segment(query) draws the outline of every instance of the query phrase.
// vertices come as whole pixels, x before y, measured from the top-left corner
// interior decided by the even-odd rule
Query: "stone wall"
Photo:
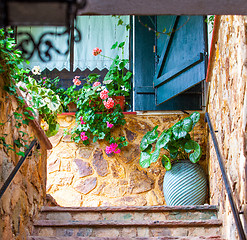
[[[0,123],[7,122],[4,126],[0,127],[0,137],[7,133],[6,142],[13,145],[13,141],[22,133],[20,131],[26,132],[29,135],[24,137],[29,145],[31,141],[30,137],[38,137],[41,147],[38,151],[36,147],[32,153],[32,155],[28,157],[8,188],[0,200],[0,239],[5,240],[27,239],[27,236],[31,234],[33,217],[37,214],[41,206],[44,205],[44,201],[46,193],[46,170],[47,148],[50,148],[43,142],[44,134],[40,129],[34,127],[35,123],[32,121],[28,126],[17,129],[14,125],[15,123],[13,113],[17,106],[17,102],[14,96],[10,96],[3,90],[4,80],[0,77],[0,108],[1,112],[0,117]],[[0,187],[1,187],[20,158],[12,151],[7,151],[5,147],[1,144],[0,147]]]
[[[217,34],[216,44],[213,48],[213,56],[211,60],[210,74],[208,111],[212,120],[213,127],[217,131],[216,135],[225,163],[228,176],[233,190],[237,205],[239,210],[246,205],[247,197],[246,172],[247,136],[246,132],[247,110],[247,94],[246,90],[247,76],[247,51],[246,47],[247,41],[247,16],[221,16],[219,19],[219,30]],[[217,160],[211,137],[209,139],[209,154],[210,162],[209,166],[210,184],[210,200],[211,204],[219,204],[224,224],[224,231],[226,239],[238,239],[236,228],[224,186],[223,187],[222,177]]]
[[[59,120],[61,127],[58,134],[50,139],[54,148],[49,152],[48,163],[47,190],[61,206],[129,206],[158,205],[164,204],[162,189],[163,178],[165,171],[160,161],[152,165],[146,169],[141,168],[139,164],[139,156],[140,154],[139,145],[143,136],[155,126],[159,125],[158,129],[160,132],[170,127],[179,120],[188,115],[182,114],[139,115],[125,114],[127,124],[123,127],[115,130],[114,134],[120,134],[125,136],[129,143],[128,147],[122,148],[121,154],[107,155],[104,150],[106,145],[103,141],[92,144],[86,147],[82,144],[76,144],[70,140],[70,136],[63,137],[64,129],[73,127],[75,123],[75,117],[70,115],[60,115]],[[195,139],[199,141],[204,149],[204,153],[201,162],[206,171],[207,168],[205,153],[205,124],[202,116],[200,121],[197,125],[195,132]]]

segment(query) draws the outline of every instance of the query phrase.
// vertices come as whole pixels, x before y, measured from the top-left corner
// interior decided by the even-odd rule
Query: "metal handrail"
[[[228,197],[231,207],[236,225],[238,232],[240,240],[246,240],[246,237],[241,220],[240,221],[239,213],[236,206],[235,202],[233,198],[233,194],[228,177],[227,176],[225,167],[221,153],[219,149],[218,143],[216,137],[214,130],[212,126],[210,118],[208,113],[206,111],[205,115],[205,119],[208,124],[210,132],[214,145],[219,164],[222,174],[223,179],[227,193]]]
[[[37,142],[37,139],[34,139],[29,146],[29,147],[25,152],[24,156],[20,158],[19,162],[17,164],[10,174],[9,176],[3,185],[0,190],[0,200],[2,196],[12,181],[18,171],[27,157],[34,146]]]

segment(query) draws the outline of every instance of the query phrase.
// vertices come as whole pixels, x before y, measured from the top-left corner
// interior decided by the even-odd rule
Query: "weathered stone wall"
[[[170,127],[182,118],[188,116],[183,114],[137,115],[125,114],[127,124],[123,127],[115,130],[114,134],[120,134],[125,136],[129,143],[128,147],[122,148],[121,154],[107,155],[104,150],[106,145],[103,141],[92,144],[86,147],[82,144],[76,144],[70,140],[70,136],[63,137],[64,128],[72,128],[75,123],[75,117],[67,115],[60,115],[59,120],[61,127],[58,134],[50,139],[53,145],[53,149],[49,152],[48,163],[47,190],[61,206],[126,206],[159,205],[164,204],[162,189],[163,178],[165,171],[160,161],[152,165],[147,169],[140,168],[139,159],[140,154],[139,145],[143,136],[155,126],[159,125],[158,129],[160,132]],[[207,169],[205,157],[205,124],[202,116],[195,130],[195,139],[199,141],[204,149],[204,154],[200,163]]]
[[[0,239],[5,240],[27,239],[27,236],[31,234],[33,217],[37,214],[41,206],[44,205],[44,201],[46,193],[46,171],[47,147],[39,137],[41,147],[39,150],[35,149],[32,153],[32,155],[28,157],[8,188],[0,200]],[[4,81],[0,76],[0,107],[1,111],[0,118],[1,123],[7,122],[4,126],[0,127],[0,137],[7,133],[6,142],[13,145],[13,141],[21,135],[20,130],[29,134],[23,138],[28,140],[27,144],[31,143],[30,137],[38,137],[42,135],[39,131],[36,131],[30,123],[29,126],[18,129],[14,126],[15,123],[13,113],[17,106],[17,101],[13,96],[9,96],[3,89]],[[20,158],[12,151],[7,151],[5,147],[1,144],[0,147],[0,187],[1,187]]]
[[[210,115],[214,129],[217,130],[216,136],[225,162],[227,172],[238,208],[246,206],[247,197],[246,172],[246,161],[247,147],[246,143],[247,137],[246,131],[247,111],[247,94],[246,90],[247,76],[247,53],[246,48],[247,40],[246,36],[247,16],[221,16],[220,23],[215,52],[213,52],[214,56],[211,63],[213,70],[210,77],[208,111]],[[209,164],[210,186],[210,196],[211,204],[219,204],[224,224],[224,231],[226,239],[237,240],[237,233],[236,228],[223,182],[222,177],[217,160],[211,137],[209,139]]]

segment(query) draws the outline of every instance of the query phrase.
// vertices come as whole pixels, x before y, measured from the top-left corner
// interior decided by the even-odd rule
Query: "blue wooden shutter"
[[[168,34],[161,34],[157,37],[154,32],[150,31],[139,22],[137,16],[135,23],[135,55],[134,59],[135,75],[134,91],[135,105],[135,110],[197,110],[201,109],[202,91],[202,86],[200,82],[205,79],[206,70],[204,57],[205,49],[205,25],[203,16],[158,16],[156,17],[143,16],[139,19],[148,26],[154,28],[154,23],[158,31],[162,31],[165,29]]]
[[[155,110],[155,91],[153,87],[153,78],[155,71],[155,51],[154,53],[155,40],[154,33],[147,30],[147,28],[141,25],[138,20],[138,16],[135,17],[135,34],[134,64],[135,77],[134,88],[134,94],[135,110]],[[155,17],[145,16],[139,16],[140,20],[155,29]]]
[[[168,35],[161,34],[162,36],[157,39],[157,54],[161,54],[154,77],[154,86],[156,90],[156,104],[158,105],[174,97],[199,83],[205,79],[206,66],[205,63],[205,47],[206,47],[204,34],[205,28],[204,29],[205,22],[203,16],[161,16],[157,18],[157,29],[161,31],[165,28]]]

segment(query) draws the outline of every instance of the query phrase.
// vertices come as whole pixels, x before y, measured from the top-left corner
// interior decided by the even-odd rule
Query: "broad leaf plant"
[[[172,162],[177,161],[181,159],[189,159],[193,163],[199,162],[202,152],[200,145],[195,141],[191,137],[190,133],[193,129],[195,125],[200,119],[200,114],[197,112],[193,112],[190,116],[183,119],[178,122],[167,130],[162,131],[160,137],[157,130],[158,126],[154,127],[152,131],[147,132],[143,138],[140,145],[141,154],[140,159],[140,163],[141,167],[146,168],[150,166],[152,162],[153,163],[157,161],[160,155],[162,148],[166,150],[166,154],[162,155],[162,163],[166,170],[170,170],[172,167]],[[156,143],[154,151],[152,152],[154,143]]]

